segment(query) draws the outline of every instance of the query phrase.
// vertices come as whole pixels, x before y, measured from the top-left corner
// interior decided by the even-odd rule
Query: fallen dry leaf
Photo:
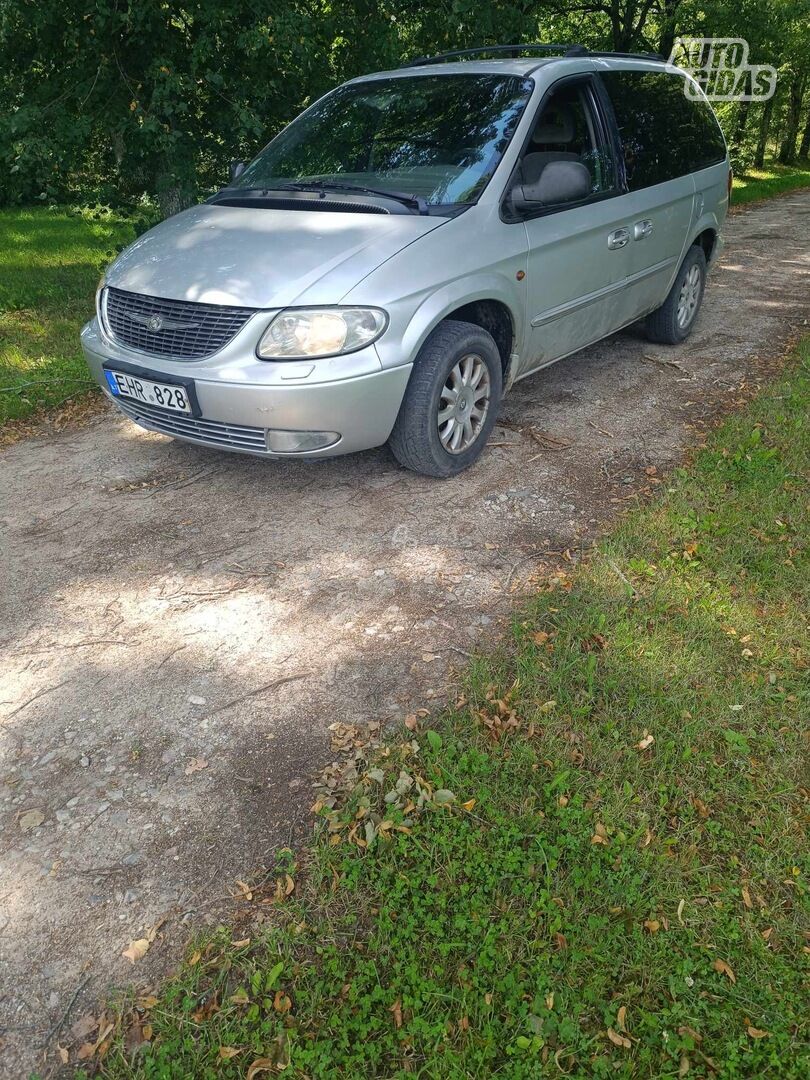
[[[254,1080],[255,1076],[262,1072],[275,1071],[275,1064],[274,1060],[268,1057],[255,1059],[247,1071],[245,1080]]]
[[[130,942],[130,945],[123,951],[121,955],[129,960],[133,964],[144,956],[154,941],[158,931],[165,919],[162,919],[158,924],[153,927],[148,929],[144,937]]]
[[[402,1014],[401,1003],[400,999],[397,999],[390,1008],[394,1021],[395,1027],[396,1029],[400,1029],[403,1021]]]
[[[227,1061],[242,1052],[240,1048],[232,1047],[220,1046],[218,1050],[218,1057],[220,1061]]]
[[[607,832],[605,826],[601,823],[597,823],[595,826],[595,831],[591,839],[591,844],[598,845],[608,845]]]
[[[749,890],[745,886],[741,890],[742,899],[745,906],[749,910],[753,908],[753,905]]]
[[[289,1012],[292,1006],[291,999],[282,990],[277,990],[274,996],[273,1006],[275,1011],[281,1014],[285,1014]]]
[[[714,970],[721,974],[726,975],[732,983],[736,983],[736,977],[732,969],[728,963],[718,957],[712,965]]]
[[[241,1005],[248,1004],[250,999],[245,989],[241,988],[229,997],[230,1004]]]
[[[121,955],[129,960],[133,964],[143,958],[148,951],[151,945],[151,941],[147,938],[142,938],[130,942],[130,944],[126,949],[122,951]]]
[[[58,1045],[57,1048],[61,1063],[65,1065],[68,1064],[69,1058],[69,1053],[67,1048]]]
[[[661,925],[659,921],[653,919],[649,919],[644,921],[644,926],[650,934],[656,934],[659,930]]]
[[[758,1039],[767,1037],[771,1034],[767,1030],[759,1029],[749,1025],[747,1028],[747,1033],[751,1038]]]
[[[627,1032],[626,1021],[626,1013],[627,1011],[626,1006],[621,1006],[617,1013],[617,1025],[620,1032]]]
[[[204,759],[197,757],[192,757],[186,766],[184,771],[187,776],[208,768],[208,762]]]
[[[414,714],[410,714],[405,717],[404,724],[407,729],[413,732],[417,730],[418,726],[418,717]]]
[[[628,1049],[632,1046],[630,1039],[625,1036],[618,1033],[612,1028],[608,1026],[607,1031],[607,1035],[609,1039],[614,1045]]]
[[[702,1042],[702,1036],[694,1029],[688,1026],[684,1025],[678,1028],[678,1033],[682,1036],[688,1036],[697,1044]]]
[[[252,891],[249,885],[240,879],[236,879],[234,883],[238,886],[239,891],[233,898],[247,901],[251,901],[253,898]]]
[[[680,923],[684,926],[684,921],[682,917],[683,912],[685,905],[685,899],[680,899],[677,910],[677,917]]]
[[[532,634],[532,639],[536,645],[541,646],[545,644],[549,639],[549,633],[543,631],[539,631]]]
[[[642,739],[636,745],[640,751],[644,751],[654,744],[655,740],[654,736],[650,734],[645,729]]]

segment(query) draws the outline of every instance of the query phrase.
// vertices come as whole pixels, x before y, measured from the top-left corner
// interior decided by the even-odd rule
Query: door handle
[[[609,234],[607,243],[610,250],[614,250],[622,248],[627,245],[630,239],[630,229],[622,227]]]
[[[648,219],[644,219],[635,223],[633,228],[634,240],[641,240],[652,235],[654,229],[653,222]]]

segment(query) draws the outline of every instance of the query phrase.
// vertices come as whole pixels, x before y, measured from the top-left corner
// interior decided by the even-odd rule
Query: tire
[[[476,324],[447,319],[431,333],[418,354],[389,443],[390,448],[399,463],[415,472],[434,477],[448,477],[458,474],[473,464],[481,454],[496,420],[502,392],[502,366],[499,351],[491,335]],[[445,412],[446,421],[440,426],[439,411]]]
[[[647,337],[653,342],[674,345],[683,342],[692,331],[700,309],[706,282],[706,257],[700,246],[692,246],[687,253],[677,275],[674,283],[663,305],[647,316],[645,325]]]

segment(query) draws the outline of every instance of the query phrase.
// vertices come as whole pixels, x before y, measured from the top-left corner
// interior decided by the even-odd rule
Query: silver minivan
[[[82,330],[82,344],[91,371],[120,410],[143,427],[190,442],[270,457],[335,455],[388,444],[400,464],[440,478],[458,473],[478,459],[496,419],[501,398],[514,382],[642,318],[653,341],[678,344],[691,332],[702,300],[707,268],[719,254],[731,177],[725,142],[711,107],[691,76],[653,56],[590,52],[583,47],[516,45],[446,54],[344,83],[309,107],[247,165],[234,164],[229,185],[204,202],[161,223],[121,252],[99,285],[96,316]]]

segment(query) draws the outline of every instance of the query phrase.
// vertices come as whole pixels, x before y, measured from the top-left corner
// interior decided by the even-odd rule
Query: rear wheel
[[[688,251],[665,302],[661,307],[646,317],[646,331],[648,338],[652,341],[664,344],[677,344],[685,340],[692,331],[703,298],[706,276],[706,259],[702,248],[693,245]]]
[[[447,319],[437,327],[424,344],[417,357],[389,443],[393,454],[402,465],[417,472],[436,477],[451,477],[469,467],[480,455],[495,422],[502,391],[502,369],[499,351],[491,335],[476,324]]]

